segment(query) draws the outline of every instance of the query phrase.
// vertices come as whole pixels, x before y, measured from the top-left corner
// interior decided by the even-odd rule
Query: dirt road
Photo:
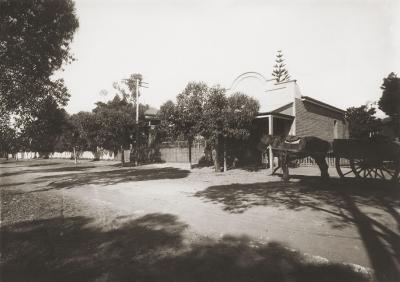
[[[314,168],[301,168],[291,172],[298,175],[288,183],[283,183],[277,176],[269,176],[267,171],[232,170],[225,173],[213,173],[210,167],[189,170],[183,165],[162,164],[142,166],[138,168],[122,168],[112,162],[80,162],[76,167],[72,162],[53,161],[9,162],[0,163],[1,211],[4,273],[16,280],[24,281],[28,277],[15,275],[17,266],[29,269],[30,277],[37,275],[44,281],[77,278],[85,274],[81,281],[127,281],[125,274],[137,281],[161,281],[159,275],[172,281],[248,281],[248,274],[253,272],[255,282],[277,274],[275,281],[286,281],[287,277],[306,279],[292,281],[322,281],[319,272],[312,271],[313,267],[325,267],[323,274],[336,279],[326,281],[365,281],[364,269],[353,266],[349,268],[341,263],[355,264],[375,270],[377,281],[397,281],[399,274],[400,241],[399,236],[399,190],[379,183],[340,182],[336,177],[324,184],[318,177],[305,175],[318,175]],[[55,264],[46,274],[41,274],[33,261],[25,258],[38,257],[36,262]],[[271,266],[271,256],[274,262],[279,256],[284,263]],[[220,275],[217,269],[231,270],[228,276]],[[191,269],[198,272],[194,280]],[[52,247],[45,245],[46,237]],[[203,264],[206,270],[197,268]],[[257,263],[265,264],[260,269]]]

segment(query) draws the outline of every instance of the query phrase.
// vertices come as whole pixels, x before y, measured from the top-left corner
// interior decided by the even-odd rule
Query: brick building
[[[348,131],[344,117],[345,111],[310,97],[302,95],[295,80],[290,81],[274,85],[273,89],[268,90],[260,97],[256,97],[260,103],[260,110],[255,122],[255,139],[258,139],[257,135],[261,135],[265,133],[273,135],[287,136],[290,135],[302,137],[307,136],[314,136],[325,140],[331,142],[336,138],[348,138]],[[270,147],[268,154],[261,157],[270,164],[276,163]],[[269,168],[274,169],[272,164]]]
[[[302,95],[295,80],[274,85],[274,88],[269,90],[261,97],[256,97],[260,103],[260,111],[257,117],[256,122],[258,132],[284,136],[290,135],[303,136],[315,136],[328,141],[332,141],[336,138],[344,138],[348,137],[347,128],[344,116],[345,111],[333,106],[307,96]]]

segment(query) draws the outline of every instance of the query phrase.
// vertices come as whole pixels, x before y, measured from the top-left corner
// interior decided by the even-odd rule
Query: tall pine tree
[[[284,82],[290,80],[290,75],[289,75],[287,70],[285,67],[282,51],[280,50],[278,50],[275,61],[275,66],[274,64],[272,75],[273,77],[276,81],[278,83]]]

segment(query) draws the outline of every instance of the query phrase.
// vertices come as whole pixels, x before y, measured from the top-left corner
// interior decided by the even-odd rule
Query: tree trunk
[[[227,159],[226,144],[226,139],[224,136],[223,143],[223,154],[224,168],[224,172],[228,171],[227,170]]]
[[[215,172],[220,172],[220,147],[219,149],[220,143],[220,138],[221,137],[217,136],[215,144],[215,153],[214,162]]]
[[[189,168],[192,169],[192,145],[193,141],[190,137],[188,140],[188,152],[189,164]]]
[[[75,166],[77,164],[77,160],[76,149],[74,145],[73,149],[74,159]]]
[[[122,144],[121,147],[121,164],[123,167],[125,162],[124,155],[124,150]]]
[[[282,153],[281,158],[281,163],[282,171],[283,173],[282,178],[285,182],[288,181],[289,181],[289,175],[288,158],[287,153]]]
[[[97,146],[92,152],[94,156],[94,161],[98,161],[99,159],[99,149]]]

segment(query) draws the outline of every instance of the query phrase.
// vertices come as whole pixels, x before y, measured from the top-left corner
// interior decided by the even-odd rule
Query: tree
[[[147,133],[144,129],[144,126],[140,131],[140,135],[136,135],[136,132],[141,124],[137,125],[135,121],[136,108],[124,98],[121,99],[117,94],[113,100],[106,103],[98,102],[95,109],[93,111],[96,127],[96,134],[95,138],[97,146],[99,146],[105,149],[113,151],[115,154],[120,150],[126,149],[134,141],[139,144],[144,143],[141,140],[145,138]],[[148,109],[148,105],[139,105],[139,112],[140,120],[144,120],[144,112]],[[138,136],[139,140],[135,140],[135,136]]]
[[[285,67],[282,51],[280,50],[278,50],[275,61],[275,66],[274,64],[272,75],[278,84],[279,83],[284,82],[290,80],[290,75],[289,75],[287,70]]]
[[[136,91],[137,79],[138,81],[138,85],[141,86],[142,79],[143,79],[142,75],[138,73],[133,73],[135,74],[131,74],[128,78],[124,79],[123,79],[119,82],[120,83],[116,82],[113,83],[113,87],[121,94],[122,98],[127,100],[132,99],[133,102],[136,103]]]
[[[132,100],[136,108],[140,107],[138,100],[138,98],[140,95],[139,89],[142,87],[142,75],[138,73],[135,73],[130,75],[127,79],[122,79],[120,83],[114,82],[113,86],[125,100]],[[136,139],[135,152],[135,162],[137,165],[140,153],[140,143],[139,145],[140,135],[144,135],[139,129],[139,124],[137,124],[136,136],[135,141]],[[139,119],[137,122],[139,123]]]
[[[224,124],[226,120],[225,116],[224,116],[227,105],[227,99],[225,95],[225,89],[218,86],[210,88],[204,107],[204,114],[202,118],[202,135],[211,143],[214,150],[215,154],[213,154],[214,166],[216,172],[220,171],[221,149],[221,144],[224,132]]]
[[[71,62],[73,58],[70,54],[70,45],[75,31],[78,27],[78,20],[75,15],[74,4],[71,0],[45,1],[39,0],[26,0],[22,1],[2,0],[0,4],[0,114],[12,113],[29,114],[41,108],[42,104],[46,104],[50,96],[60,106],[65,105],[68,100],[69,95],[63,81],[51,79],[52,75],[61,68],[63,64]]]
[[[250,131],[252,123],[258,112],[259,108],[259,103],[254,99],[242,93],[237,92],[233,94],[227,98],[226,121],[224,128],[224,135],[229,138],[242,139],[240,140],[247,139],[250,135]]]
[[[24,127],[22,130],[22,137],[26,147],[32,151],[38,152],[46,157],[47,157],[49,153],[54,151],[55,146],[58,139],[62,134],[67,123],[67,114],[65,110],[58,107],[57,102],[50,98],[43,102],[43,106],[33,115],[32,119],[24,121]]]
[[[15,129],[12,125],[10,116],[4,115],[0,117],[0,155],[4,155],[8,160],[8,154],[10,153],[14,153],[17,149],[17,133]]]
[[[211,140],[214,145],[215,153],[214,164],[215,162],[215,170],[219,171],[222,157],[221,151],[223,152],[224,168],[226,172],[227,144],[231,141],[239,140],[240,141],[246,140],[250,135],[251,125],[259,109],[259,103],[251,97],[241,93],[235,93],[228,97],[226,95],[226,90],[217,86],[211,88],[204,106],[204,112],[202,126],[203,130],[202,133],[207,139]]]
[[[176,114],[176,105],[170,100],[169,100],[162,105],[161,105],[160,109],[157,114],[158,119],[159,117],[160,123],[158,127],[158,134],[160,141],[172,141],[176,140],[178,134],[179,134],[176,130],[175,126]]]
[[[66,123],[63,129],[62,135],[58,139],[54,149],[57,151],[68,151],[72,152],[72,156],[74,157],[76,163],[80,155],[83,151],[88,150],[92,151],[89,145],[90,144],[88,138],[86,138],[87,134],[84,130],[82,123],[84,119],[81,117],[84,117],[86,113],[81,111],[80,113],[71,115],[67,117]],[[90,112],[86,114],[92,115]],[[91,119],[94,121],[94,118]]]
[[[400,137],[400,78],[393,72],[388,75],[388,77],[384,79],[381,88],[383,91],[382,95],[378,103],[380,109],[384,112],[391,118],[393,122],[396,135]]]
[[[97,137],[98,145],[105,149],[112,150],[115,154],[122,148],[128,146],[131,142],[131,136],[135,130],[135,114],[134,107],[124,99],[119,98],[119,96],[115,96],[114,99],[105,104],[106,103],[97,103],[97,107],[93,111],[99,129],[97,133]]]
[[[201,129],[201,122],[203,115],[203,107],[208,90],[208,86],[202,82],[189,82],[185,88],[182,93],[178,94],[177,99],[173,121],[177,134],[181,134],[188,142],[188,154],[190,166],[192,161],[191,156],[191,149],[195,136],[199,134]]]
[[[369,108],[365,105],[358,107],[351,107],[347,109],[345,114],[345,118],[348,123],[349,127],[349,134],[351,138],[368,138],[373,135],[379,132],[381,124],[380,120],[375,117],[374,115],[376,111],[374,108]]]
[[[72,115],[71,118],[74,122],[73,123],[77,132],[79,137],[76,144],[80,147],[82,151],[87,150],[91,151],[96,157],[98,144],[99,143],[98,138],[98,133],[100,129],[100,125],[96,119],[95,115],[91,112],[85,112],[81,111],[76,114]]]

